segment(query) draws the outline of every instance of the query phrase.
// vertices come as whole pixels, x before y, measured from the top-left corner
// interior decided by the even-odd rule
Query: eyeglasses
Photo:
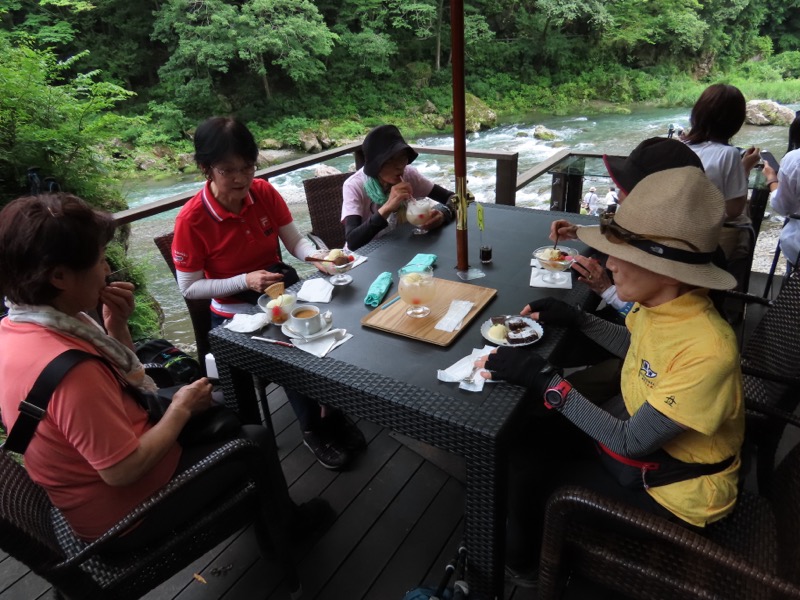
[[[256,171],[257,167],[254,163],[241,168],[226,168],[212,167],[221,177],[232,178],[239,174],[240,174],[246,177],[252,177]]]

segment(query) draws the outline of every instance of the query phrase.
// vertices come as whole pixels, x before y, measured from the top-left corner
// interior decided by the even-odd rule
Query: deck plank
[[[381,572],[391,560],[396,551],[403,543],[446,482],[448,476],[432,464],[423,462],[409,481],[392,500],[390,504],[347,558],[339,567],[330,581],[317,597],[320,600],[337,600],[341,598],[363,598]]]

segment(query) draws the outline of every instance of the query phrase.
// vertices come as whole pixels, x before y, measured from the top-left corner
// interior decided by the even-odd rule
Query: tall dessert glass
[[[546,246],[536,249],[533,253],[534,258],[538,260],[540,264],[547,272],[542,277],[542,282],[553,284],[560,284],[566,281],[569,276],[564,273],[570,266],[574,260],[577,251],[569,247],[559,245],[557,246]]]
[[[435,202],[427,198],[420,199],[412,199],[407,202],[406,211],[406,217],[409,223],[415,226],[413,233],[416,235],[428,234],[427,230],[420,227],[420,225],[426,222],[430,219],[433,209],[434,211]]]
[[[430,314],[430,309],[427,305],[434,299],[436,293],[435,280],[433,276],[433,267],[421,265],[408,265],[399,270],[399,296],[409,306],[406,311],[406,315],[416,318],[421,318]]]

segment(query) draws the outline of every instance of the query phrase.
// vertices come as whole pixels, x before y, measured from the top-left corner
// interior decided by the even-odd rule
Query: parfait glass
[[[542,268],[547,271],[542,277],[543,282],[551,284],[561,284],[565,282],[569,276],[565,272],[574,261],[574,256],[578,253],[575,249],[568,247],[559,245],[553,246],[548,245],[537,249],[532,254],[538,260]],[[555,257],[557,252],[561,257]]]
[[[420,199],[411,199],[407,202],[406,211],[406,217],[409,223],[415,226],[413,232],[416,235],[423,235],[429,232],[419,226],[429,220],[434,209],[435,202],[427,198]]]
[[[408,265],[399,270],[399,296],[408,306],[406,313],[409,317],[421,318],[429,315],[431,311],[428,305],[434,298],[436,293],[435,280],[433,276],[433,267],[424,265]]]

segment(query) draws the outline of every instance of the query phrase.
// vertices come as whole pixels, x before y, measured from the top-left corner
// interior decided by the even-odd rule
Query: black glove
[[[584,313],[579,309],[555,298],[550,297],[533,301],[528,305],[532,312],[538,312],[540,321],[549,324],[568,327],[577,327],[580,323]]]
[[[542,370],[548,365],[547,361],[534,351],[522,351],[516,348],[506,347],[499,347],[496,353],[489,354],[484,368],[492,373],[492,380],[503,380],[526,387],[534,393],[542,396],[553,375],[552,371],[543,374]]]

